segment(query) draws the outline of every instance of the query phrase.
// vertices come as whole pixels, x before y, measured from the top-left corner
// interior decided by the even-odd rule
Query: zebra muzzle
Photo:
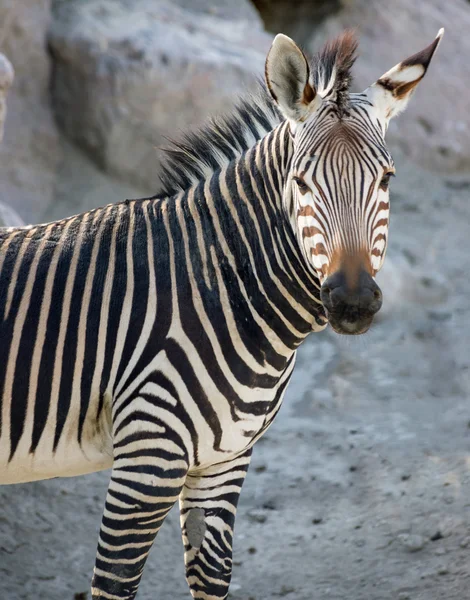
[[[353,282],[341,269],[327,278],[321,287],[321,298],[327,313],[329,323],[337,333],[348,335],[358,335],[366,332],[372,323],[374,316],[380,309],[382,305],[382,293],[379,287],[370,274],[362,269]]]

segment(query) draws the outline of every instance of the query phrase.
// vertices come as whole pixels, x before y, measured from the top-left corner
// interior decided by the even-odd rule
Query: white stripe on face
[[[384,177],[389,171],[393,171],[393,162],[384,142],[382,128],[375,117],[373,108],[359,95],[351,105],[349,113],[339,118],[334,105],[326,103],[316,115],[296,130],[294,141],[295,150],[292,166],[292,181],[297,233],[305,256],[318,274],[321,282],[338,267],[345,257],[360,257],[361,266],[373,275],[382,267],[387,243],[389,212],[388,191]]]

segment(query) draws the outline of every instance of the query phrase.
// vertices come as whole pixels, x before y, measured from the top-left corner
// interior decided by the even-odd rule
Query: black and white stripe
[[[227,590],[233,521],[238,493],[250,448],[274,418],[293,369],[295,350],[308,333],[325,325],[317,282],[302,257],[282,204],[282,182],[289,164],[287,146],[291,143],[286,124],[280,125],[249,151],[195,187],[174,197],[128,201],[74,217],[66,221],[1,233],[2,268],[0,272],[2,419],[2,482],[13,482],[113,467],[100,538],[93,588],[94,597],[133,598],[147,553],[166,513],[180,495],[190,585],[197,597],[223,597]],[[185,523],[194,506],[206,512],[207,536],[196,553]],[[217,544],[210,516],[220,501],[228,536]],[[211,555],[213,564],[207,573],[198,572]],[[208,494],[207,479],[218,482],[216,490]],[[219,566],[221,582],[212,582]]]
[[[306,260],[312,260],[321,280],[326,276],[337,252],[341,251],[350,255],[363,251],[370,258],[371,270],[374,275],[382,266],[386,248],[389,214],[388,179],[385,188],[383,181],[394,172],[393,160],[383,141],[383,130],[380,122],[375,121],[370,111],[371,104],[363,94],[351,94],[347,117],[338,120],[337,110],[334,102],[326,102],[318,111],[314,129],[307,127],[298,131],[293,162],[293,173],[308,183],[311,195],[294,188],[290,204],[291,218],[297,229]]]

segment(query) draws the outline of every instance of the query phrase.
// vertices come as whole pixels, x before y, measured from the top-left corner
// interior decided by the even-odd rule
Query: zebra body
[[[193,597],[208,600],[226,599],[231,573],[232,536],[238,498],[249,463],[252,446],[275,418],[294,367],[296,349],[310,332],[323,330],[329,321],[341,333],[362,333],[380,306],[378,289],[373,279],[384,257],[388,219],[388,199],[384,181],[390,173],[391,159],[382,141],[389,116],[375,122],[371,94],[351,95],[347,105],[334,78],[346,77],[355,46],[349,37],[340,39],[321,56],[315,78],[311,80],[302,54],[289,39],[279,35],[267,60],[267,82],[280,113],[267,99],[241,105],[235,119],[214,127],[202,141],[182,142],[175,150],[177,157],[165,177],[173,186],[166,195],[117,203],[60,221],[38,226],[0,230],[0,484],[82,474],[112,467],[92,586],[93,598],[134,599],[152,542],[170,508],[179,498],[187,578]],[[327,212],[335,179],[338,190],[357,188],[358,208]],[[298,79],[306,71],[302,98],[292,103],[292,77],[282,86],[285,60]],[[404,95],[391,79],[380,87],[400,102]],[[425,71],[437,44],[437,40],[420,60]],[[300,112],[305,109],[318,114],[314,129],[307,127],[309,116]],[[327,213],[337,225],[336,235],[327,236]],[[309,199],[313,185],[318,187],[314,205]],[[334,284],[339,274],[346,282]],[[346,191],[339,195],[348,204]],[[337,174],[331,161],[341,168]]]
[[[194,444],[194,435],[182,434],[190,467],[202,468],[226,460],[247,449],[276,413],[284,389],[292,371],[295,348],[310,329],[316,317],[305,308],[303,318],[297,316],[297,299],[285,300],[285,313],[273,305],[260,311],[262,293],[275,299],[273,281],[268,280],[269,290],[261,287],[269,267],[283,270],[273,253],[275,241],[263,258],[265,274],[242,271],[245,254],[254,240],[234,240],[230,222],[231,241],[216,222],[211,235],[196,223],[227,209],[228,196],[211,194],[211,208],[204,199],[204,188],[169,199],[153,199],[116,204],[57,223],[5,232],[2,246],[5,250],[0,280],[3,299],[2,339],[12,342],[4,345],[1,378],[3,388],[1,450],[3,483],[90,472],[113,466],[113,418],[132,397],[132,410],[136,410],[136,394],[161,396],[161,406],[155,410],[189,413],[201,440]],[[200,386],[200,419],[196,422],[192,385]],[[245,318],[241,321],[228,305],[245,303]],[[223,186],[223,179],[236,176],[234,171],[214,176],[214,185]],[[180,360],[187,360],[186,381],[178,373]],[[31,412],[48,416],[43,422],[26,418]],[[224,272],[213,253],[226,257],[227,264]],[[152,373],[160,373],[168,387],[152,380]],[[201,362],[201,344],[206,356],[211,354],[212,364]],[[243,338],[259,349],[255,356],[243,342]],[[319,296],[312,278],[311,288],[303,293]],[[191,225],[182,217],[185,212],[194,216]],[[279,296],[291,291],[285,281]],[[269,319],[278,321],[274,328],[265,327]],[[244,202],[231,194],[231,202]],[[35,373],[24,365],[36,365]],[[209,313],[218,310],[219,320]]]

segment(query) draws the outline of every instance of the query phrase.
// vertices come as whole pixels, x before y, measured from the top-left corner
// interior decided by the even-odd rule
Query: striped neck
[[[269,133],[252,148],[206,180],[177,198],[176,202],[193,217],[198,236],[200,247],[204,246],[205,257],[201,256],[204,263],[200,275],[211,282],[211,270],[219,263],[223,281],[218,281],[218,288],[227,290],[226,302],[231,304],[234,315],[245,313],[247,330],[250,336],[269,338],[275,352],[287,358],[310,332],[324,329],[326,322],[319,296],[319,284],[302,254],[284,203],[284,191],[293,151],[288,125],[285,121]]]

